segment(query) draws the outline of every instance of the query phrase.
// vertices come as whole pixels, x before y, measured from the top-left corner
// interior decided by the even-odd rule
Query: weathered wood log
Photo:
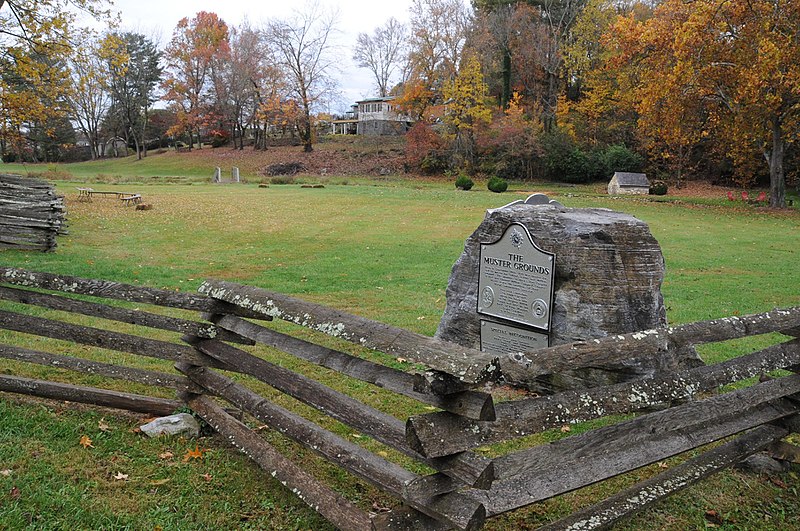
[[[198,384],[216,393],[269,426],[319,454],[332,462],[391,494],[402,499],[417,509],[436,519],[443,520],[459,529],[477,529],[483,524],[485,517],[484,506],[457,492],[423,499],[407,499],[403,497],[403,486],[415,480],[418,476],[369,452],[363,448],[325,430],[313,423],[274,404],[226,377],[207,369],[179,362],[175,367]]]
[[[84,359],[54,354],[7,345],[0,344],[0,358],[8,359],[65,369],[73,371],[140,383],[151,386],[190,390],[197,390],[196,386],[184,377],[172,374],[91,361]]]
[[[338,337],[363,346],[422,363],[434,369],[456,377],[466,384],[477,384],[500,377],[496,358],[474,349],[458,346],[365,318],[263,289],[226,282],[209,280],[202,284],[199,291],[212,297],[258,313],[264,316],[275,317]]]
[[[507,480],[495,482],[489,491],[468,490],[469,495],[483,502],[490,516],[511,510],[595,483],[678,454],[754,427],[797,413],[798,407],[786,399],[780,398],[745,409],[727,408],[740,411],[731,415],[715,417],[712,421],[704,420],[695,424],[685,424],[683,428],[673,429],[675,418],[661,424],[657,413],[638,419],[610,427],[593,430],[584,434],[501,458],[494,461],[500,477],[514,474]],[[685,411],[690,416],[694,410]]]
[[[237,371],[250,375],[280,391],[289,395],[381,442],[399,451],[411,453],[405,441],[402,422],[397,418],[369,406],[312,379],[271,363],[241,350],[217,341],[199,339],[189,343],[201,352],[230,366],[235,366]]]
[[[267,345],[300,358],[360,380],[368,382],[383,388],[440,408],[457,415],[478,420],[495,420],[494,404],[490,394],[473,391],[465,391],[445,395],[419,392],[415,390],[415,376],[389,367],[284,334],[234,316],[209,316],[207,318],[222,328],[259,343]]]
[[[264,470],[290,490],[303,501],[337,527],[346,530],[365,530],[371,526],[369,515],[355,506],[343,497],[323,484],[300,467],[285,457],[245,425],[231,416],[207,397],[195,396],[188,400],[189,407],[203,418],[206,422],[254,461]]]
[[[43,180],[15,175],[0,174],[0,248],[14,248],[50,252],[56,248],[56,235],[66,233],[65,208],[62,196],[57,196],[52,185]]]
[[[246,311],[201,295],[138,286],[109,281],[30,271],[16,268],[0,267],[0,283],[58,291],[114,299],[213,313],[229,313],[245,317],[265,319],[262,314]]]
[[[715,428],[706,433],[719,437],[732,434],[715,435],[717,431],[715,424],[727,417],[736,418],[745,416],[749,410],[800,392],[800,374],[780,378],[702,400],[685,404],[649,414],[614,425],[601,428],[554,443],[520,451],[495,459],[497,477],[501,479],[516,476],[527,471],[546,469],[557,464],[561,465],[567,460],[578,460],[592,456],[622,452],[629,447],[635,447],[640,454],[645,455],[647,445],[658,444],[663,448],[667,447],[666,439],[675,438],[679,445],[684,444],[683,431],[688,429],[694,443],[703,439],[698,434],[705,424]],[[791,414],[798,408],[784,399],[785,407],[771,406],[765,410],[779,413],[775,419]],[[699,444],[704,444],[717,439],[709,439]]]
[[[493,480],[493,471],[490,460],[474,455],[464,454],[445,462],[439,462],[426,459],[408,447],[405,438],[403,421],[369,406],[314,380],[273,364],[226,344],[216,341],[185,338],[199,351],[236,370],[254,377],[278,390],[291,396],[344,423],[386,445],[457,477],[460,484],[454,490],[464,485],[487,488]]]
[[[446,531],[453,528],[449,525],[432,518],[408,506],[403,506],[386,513],[377,514],[372,517],[372,531]]]
[[[620,492],[597,504],[574,513],[565,518],[539,528],[538,531],[567,531],[607,529],[620,521],[697,482],[736,463],[761,450],[775,440],[784,436],[789,432],[774,426],[767,425],[759,427],[701,455]]]
[[[161,416],[168,415],[181,407],[182,403],[178,401],[107,390],[18,377],[0,375],[0,391],[22,394],[44,398],[89,404],[126,410]]]
[[[794,340],[724,362],[671,374],[587,390],[566,391],[559,394],[499,403],[495,406],[497,417],[496,422],[478,422],[446,413],[438,412],[411,417],[406,424],[407,438],[411,447],[422,454],[431,457],[453,453],[574,423],[655,406],[667,402],[689,400],[697,393],[714,389],[720,386],[800,363],[800,340]]]
[[[213,338],[226,341],[249,344],[255,343],[209,323],[196,322],[168,316],[149,313],[141,310],[130,310],[104,304],[78,300],[60,296],[0,286],[0,299],[44,307],[61,311],[69,312],[142,326],[177,332],[184,334],[189,334],[204,338]]]
[[[650,330],[562,345],[530,352],[512,358],[500,358],[500,364],[504,375],[514,381],[529,381],[539,377],[577,368],[611,364],[670,350],[677,351],[687,346],[723,341],[785,330],[800,326],[800,306],[745,316],[738,316],[699,322],[668,328]]]
[[[156,358],[172,360],[177,360],[182,354],[191,356],[194,352],[192,348],[187,346],[125,334],[94,328],[0,310],[0,329],[4,329],[56,339],[60,339],[82,344]]]

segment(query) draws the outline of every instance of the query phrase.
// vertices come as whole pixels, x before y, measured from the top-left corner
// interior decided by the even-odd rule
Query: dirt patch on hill
[[[210,167],[219,166],[237,166],[244,173],[269,179],[267,170],[270,166],[299,164],[302,168],[301,175],[374,176],[403,173],[404,167],[405,137],[357,137],[353,136],[327,139],[315,144],[312,152],[305,153],[302,146],[281,146],[269,147],[263,151],[256,151],[249,147],[239,150],[228,147],[195,149],[181,155],[189,158],[193,164],[205,164]]]

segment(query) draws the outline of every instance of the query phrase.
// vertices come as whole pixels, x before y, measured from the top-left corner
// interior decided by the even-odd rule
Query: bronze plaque
[[[481,320],[480,350],[494,355],[503,356],[510,353],[527,352],[549,347],[549,334],[523,329],[491,321]]]
[[[554,288],[554,267],[555,255],[539,249],[533,241],[526,227],[518,223],[511,223],[497,242],[481,244],[477,309],[478,313],[549,331]]]

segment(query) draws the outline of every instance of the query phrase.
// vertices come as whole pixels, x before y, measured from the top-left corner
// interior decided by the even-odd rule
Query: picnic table
[[[123,202],[124,205],[139,204],[142,202],[142,198],[141,194],[137,193],[117,191],[98,191],[91,188],[82,187],[78,187],[78,201],[87,202],[91,202],[93,195],[114,195]]]

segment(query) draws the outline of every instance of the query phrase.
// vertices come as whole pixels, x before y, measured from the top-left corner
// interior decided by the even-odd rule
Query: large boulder
[[[587,209],[567,208],[557,204],[532,205],[522,203],[488,211],[484,221],[466,241],[464,251],[454,265],[448,285],[446,308],[436,334],[437,338],[480,349],[480,317],[477,311],[480,253],[480,245],[497,241],[511,223],[524,224],[538,248],[555,254],[554,292],[549,344],[554,345],[667,326],[666,313],[660,288],[664,277],[665,266],[660,247],[644,222],[630,215],[606,209]],[[633,360],[616,365],[575,371],[521,383],[540,391],[608,384],[653,374],[657,370],[697,365],[699,361],[693,350],[676,357],[671,353],[645,360]]]

